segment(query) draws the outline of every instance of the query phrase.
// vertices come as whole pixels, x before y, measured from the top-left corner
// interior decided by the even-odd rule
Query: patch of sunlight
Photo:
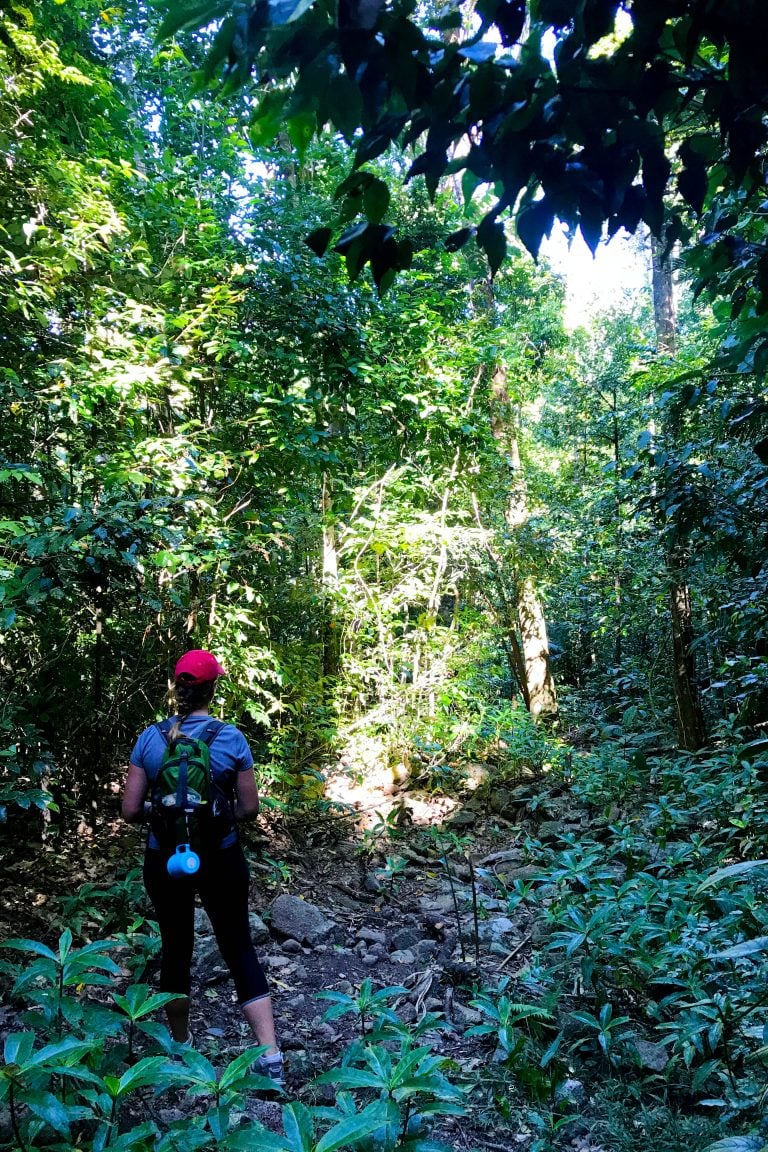
[[[383,738],[354,728],[347,733],[346,743],[337,764],[329,769],[326,775],[325,796],[330,800],[348,806],[358,814],[360,829],[370,829],[382,824],[390,813],[397,809],[404,824],[425,825],[439,824],[448,819],[459,805],[458,801],[450,797],[421,790],[407,791],[399,790],[408,777],[408,767],[402,762],[391,765]]]

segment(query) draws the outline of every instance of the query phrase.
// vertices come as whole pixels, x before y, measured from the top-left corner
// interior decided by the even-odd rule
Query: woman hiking
[[[259,802],[250,747],[238,728],[212,719],[208,710],[218,677],[225,672],[213,654],[204,650],[192,650],[183,655],[175,667],[174,686],[177,714],[162,724],[150,726],[139,735],[131,755],[122,802],[122,816],[129,824],[143,820],[154,783],[176,748],[208,746],[210,789],[215,801],[206,804],[205,842],[198,856],[183,844],[182,868],[177,868],[179,848],[160,843],[161,827],[152,816],[144,864],[144,882],[159,925],[162,943],[160,991],[182,995],[165,1007],[172,1039],[183,1044],[192,1044],[189,1021],[195,899],[196,891],[210,920],[221,953],[234,980],[238,1002],[258,1044],[267,1047],[253,1069],[281,1086],[283,1081],[283,1059],[276,1042],[271,998],[268,983],[251,941],[248,910],[249,872],[238,836],[236,821],[257,815]]]

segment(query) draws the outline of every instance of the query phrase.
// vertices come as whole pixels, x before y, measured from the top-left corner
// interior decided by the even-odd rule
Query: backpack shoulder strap
[[[154,726],[162,737],[166,745],[169,745],[169,735],[173,725],[173,720],[169,718],[155,724]]]
[[[200,738],[210,748],[216,738],[222,730],[226,727],[225,723],[217,719],[210,720]]]

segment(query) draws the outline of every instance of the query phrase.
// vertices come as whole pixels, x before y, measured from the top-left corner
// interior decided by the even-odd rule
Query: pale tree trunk
[[[338,579],[338,558],[335,526],[332,520],[333,504],[330,478],[325,472],[322,479],[321,500],[322,532],[322,673],[324,680],[330,684],[338,675],[340,658],[339,632],[335,609],[335,596]]]
[[[427,603],[427,617],[433,621],[437,620],[449,558],[449,551],[447,533],[447,525],[450,502],[455,494],[455,487],[461,459],[461,447],[456,447],[443,493],[440,511],[439,526],[440,546],[431,589]],[[476,390],[482,378],[482,369],[475,373],[462,413],[464,420],[468,420],[472,411]],[[415,689],[420,689],[419,681],[422,669],[422,637],[418,636],[415,648],[413,664],[413,684]],[[452,644],[450,640],[445,643],[441,658],[443,666],[446,671],[452,654]],[[429,692],[428,709],[430,718],[435,716],[435,702],[434,677],[431,677],[432,685]],[[452,626],[451,633],[456,630]]]
[[[510,635],[509,642],[514,661],[519,668],[522,692],[527,708],[534,717],[554,719],[558,712],[557,698],[551,668],[546,622],[532,576],[514,572],[516,620],[520,638]],[[514,535],[526,524],[530,515],[525,484],[522,471],[517,430],[517,418],[508,394],[506,368],[498,364],[492,377],[492,428],[494,436],[510,463],[512,476],[505,514],[506,523]]]
[[[688,559],[687,551],[683,545],[675,544],[667,551],[666,560],[671,618],[672,648],[672,679],[676,710],[678,741],[681,748],[695,752],[705,745],[707,737],[703,708],[697,681],[694,651],[695,635],[690,591],[685,575]],[[676,324],[671,267],[668,260],[662,260],[663,251],[659,242],[652,236],[651,247],[652,281],[654,315],[659,355],[674,356],[676,341]],[[671,434],[679,430],[670,428]]]

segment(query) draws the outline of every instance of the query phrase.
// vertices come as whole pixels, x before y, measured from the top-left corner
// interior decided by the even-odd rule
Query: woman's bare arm
[[[259,797],[253,768],[246,771],[238,772],[236,786],[236,804],[235,815],[238,820],[256,816],[259,811]]]
[[[148,788],[148,781],[144,769],[134,764],[130,764],[128,770],[122,798],[121,812],[124,820],[129,823],[136,823],[142,818],[144,809],[144,801]]]

